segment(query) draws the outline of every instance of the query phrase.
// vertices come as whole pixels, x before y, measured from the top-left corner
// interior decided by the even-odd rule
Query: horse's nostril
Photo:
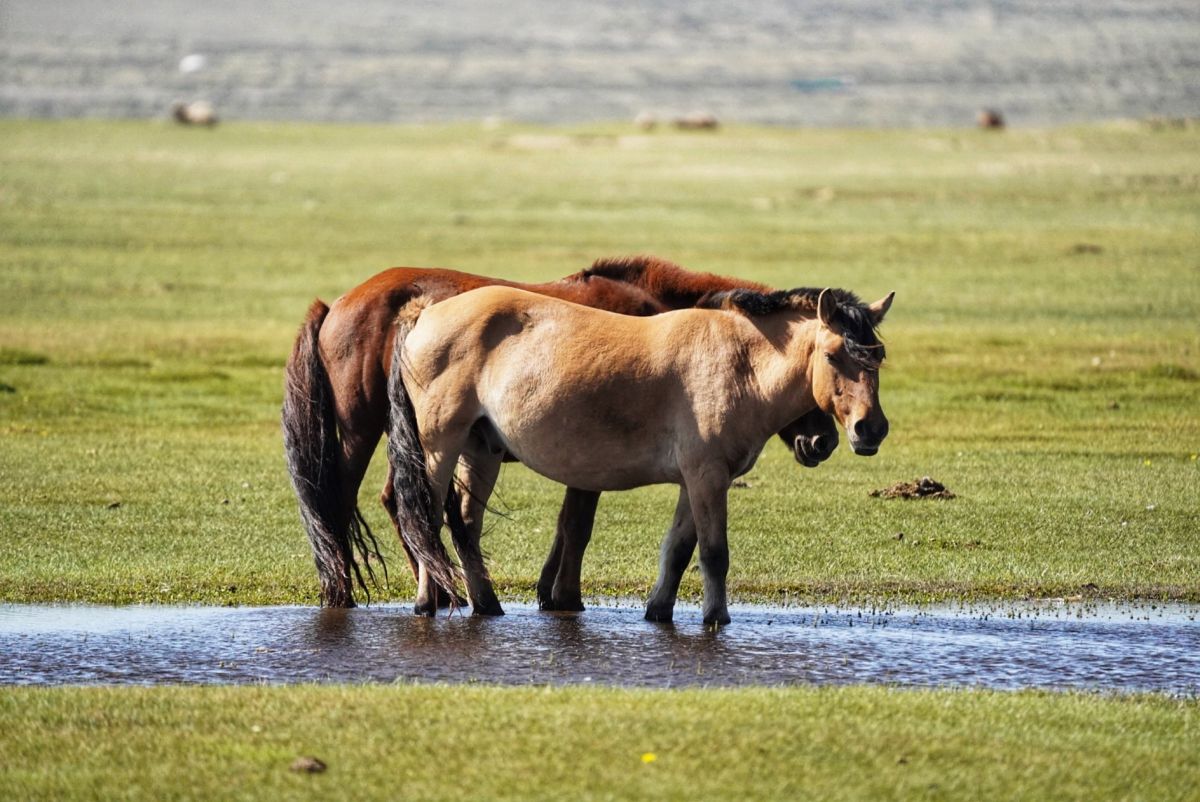
[[[888,423],[885,418],[878,426],[872,426],[868,420],[864,418],[857,420],[853,426],[853,430],[856,437],[861,440],[874,441],[880,441],[885,438],[888,432]]]
[[[814,449],[819,453],[823,453],[829,450],[829,438],[824,435],[818,435],[813,438],[812,444]]]

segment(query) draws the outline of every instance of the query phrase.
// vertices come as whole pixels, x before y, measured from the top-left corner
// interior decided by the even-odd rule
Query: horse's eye
[[[835,355],[827,351],[824,355],[825,359],[828,363],[833,364],[835,360]]]

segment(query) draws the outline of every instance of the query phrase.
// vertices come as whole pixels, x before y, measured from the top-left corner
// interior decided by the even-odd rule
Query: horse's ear
[[[872,318],[874,325],[879,326],[890,307],[895,295],[895,291],[889,293],[886,297],[868,306],[868,310]]]
[[[837,302],[833,294],[830,289],[827,288],[822,290],[819,296],[817,304],[817,316],[823,326],[837,332],[840,328],[836,322]]]

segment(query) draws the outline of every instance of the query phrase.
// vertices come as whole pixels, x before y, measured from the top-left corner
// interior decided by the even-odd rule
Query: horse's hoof
[[[647,606],[646,612],[644,618],[648,621],[663,623],[669,623],[673,621],[673,605],[652,604]]]
[[[472,616],[481,616],[496,617],[505,615],[504,611],[498,601],[494,600],[489,603],[481,603],[472,607]]]
[[[413,613],[418,616],[432,618],[436,616],[437,607],[436,604],[431,604],[427,602],[414,604]]]
[[[552,607],[544,608],[562,612],[583,612],[585,608],[580,597],[576,597],[551,601]]]
[[[539,587],[537,590],[537,596],[539,609],[545,611],[552,611],[557,609],[554,605],[551,589],[543,589]]]
[[[722,610],[713,612],[705,615],[702,622],[707,626],[712,626],[717,627],[730,624],[731,619],[727,611]]]

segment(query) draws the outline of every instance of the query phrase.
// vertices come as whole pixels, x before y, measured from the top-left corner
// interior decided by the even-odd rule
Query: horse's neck
[[[746,319],[756,329],[751,339],[750,357],[756,379],[758,412],[766,428],[774,432],[809,411],[812,405],[811,378],[810,364],[814,356],[816,321],[791,315],[776,314],[754,320]]]

